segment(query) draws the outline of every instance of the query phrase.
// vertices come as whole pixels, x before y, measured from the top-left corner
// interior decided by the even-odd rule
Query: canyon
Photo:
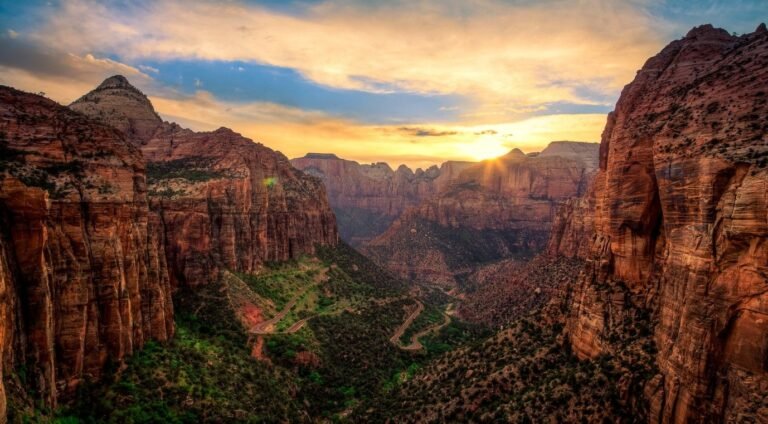
[[[168,341],[174,334],[173,292],[179,288],[199,286],[217,280],[221,271],[250,272],[270,261],[283,261],[313,253],[317,246],[335,246],[338,240],[335,219],[320,181],[293,168],[284,156],[227,129],[201,134],[161,120],[146,97],[122,76],[114,76],[67,108],[42,97],[2,87],[0,130],[0,218],[3,230],[0,239],[0,318],[0,363],[10,385],[0,384],[0,416],[5,417],[5,391],[13,391],[15,401],[23,401],[32,392],[50,408],[70,399],[84,382],[98,382],[107,364],[120,364],[149,340]]]
[[[768,129],[764,119],[768,114],[768,30],[761,24],[755,32],[740,36],[707,25],[696,27],[646,62],[632,83],[625,87],[613,113],[609,114],[600,145],[599,169],[582,196],[566,200],[557,210],[544,252],[530,262],[502,262],[471,276],[481,284],[492,279],[487,291],[464,305],[466,317],[503,328],[480,347],[463,347],[434,362],[387,399],[386,408],[400,408],[396,421],[472,420],[554,418],[558,422],[590,421],[672,423],[711,422],[768,422],[768,402],[764,394],[768,384],[768,196]],[[549,292],[549,300],[525,317],[513,311]],[[550,357],[565,350],[580,359],[575,363]]]
[[[552,221],[560,204],[585,192],[597,162],[598,148],[597,143],[552,142],[540,153],[527,155],[516,149],[504,156],[469,166],[458,174],[454,181],[434,196],[407,210],[383,233],[360,248],[378,263],[398,276],[407,280],[427,282],[453,288],[459,286],[468,276],[484,265],[506,259],[520,259],[531,258],[546,247]]]
[[[338,219],[340,235],[344,240],[356,247],[363,245],[386,230],[398,216],[408,209],[417,205],[441,191],[451,184],[462,170],[470,166],[473,162],[451,161],[444,162],[440,167],[432,166],[426,170],[418,169],[414,172],[403,164],[394,171],[387,163],[358,164],[358,162],[342,159],[334,154],[310,153],[303,157],[290,160],[293,166],[321,179],[326,187],[329,201]]]
[[[369,422],[486,421],[625,422],[768,422],[768,199],[768,28],[739,36],[703,24],[647,60],[608,115],[600,143],[554,141],[536,154],[514,149],[502,157],[478,162],[448,162],[422,170],[382,163],[362,164],[324,152],[291,159],[226,127],[201,133],[162,120],[149,98],[122,76],[114,75],[67,107],[40,96],[0,86],[0,419],[88,417],[92,419],[198,422],[347,420]]]

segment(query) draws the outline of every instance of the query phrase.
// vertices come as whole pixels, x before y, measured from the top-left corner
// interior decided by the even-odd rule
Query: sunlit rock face
[[[333,154],[310,153],[303,157],[290,160],[293,166],[322,179],[328,193],[329,202],[336,213],[341,237],[354,246],[360,246],[381,233],[401,214],[408,208],[412,207],[429,198],[448,186],[462,170],[470,166],[471,162],[450,161],[443,163],[440,167],[432,166],[425,171],[420,169],[414,172],[403,164],[394,171],[385,163],[363,164],[353,161],[341,159]]]
[[[474,271],[478,265],[512,257],[529,257],[544,249],[548,240],[551,223],[558,206],[568,199],[584,193],[594,169],[598,155],[598,145],[594,143],[556,142],[537,155],[527,155],[516,149],[504,156],[475,164],[461,171],[454,181],[435,196],[406,211],[381,235],[363,246],[364,251],[379,263],[403,278],[455,286],[462,277]]]
[[[119,363],[151,339],[165,341],[174,333],[172,302],[160,226],[149,210],[145,178],[145,166],[140,152],[128,142],[120,131],[96,122],[44,98],[0,86],[0,366],[8,377],[16,366],[27,369],[27,390],[34,391],[46,405],[55,406],[59,399],[71,397],[82,381],[99,379],[106,363]],[[5,396],[0,382],[0,418],[5,419]]]
[[[147,160],[148,186],[151,208],[161,222],[172,284],[198,285],[217,277],[220,270],[252,271],[265,262],[285,260],[314,252],[315,245],[335,245],[338,239],[335,218],[329,204],[321,181],[292,167],[285,156],[228,129],[199,133],[162,121],[154,112],[148,99],[120,76],[108,79],[97,88],[74,103],[70,107],[124,130]]]
[[[653,335],[658,348],[657,361],[661,373],[645,388],[653,422],[768,421],[768,406],[763,395],[768,387],[768,154],[768,33],[763,25],[754,33],[738,37],[708,25],[692,29],[684,39],[673,42],[646,63],[633,82],[625,87],[614,112],[609,116],[600,148],[600,169],[589,195],[562,208],[547,250],[588,258],[589,266],[575,288],[567,330],[574,350],[580,357],[593,357],[612,350],[610,341],[605,336],[612,325],[622,319],[623,305],[605,295],[610,285],[625,284],[633,294],[633,303],[651,308],[657,320]]]

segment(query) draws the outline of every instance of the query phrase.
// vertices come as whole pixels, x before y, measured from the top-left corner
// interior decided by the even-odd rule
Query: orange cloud
[[[296,17],[248,4],[165,0],[142,8],[113,10],[95,1],[69,0],[51,17],[37,36],[71,52],[114,51],[127,58],[243,60],[296,69],[315,82],[336,88],[387,91],[388,87],[423,93],[457,93],[477,100],[465,118],[474,122],[492,122],[521,116],[547,102],[592,103],[577,90],[586,85],[599,92],[613,94],[632,77],[643,61],[661,45],[658,27],[635,2],[592,0],[511,4],[481,0],[438,2],[419,1],[405,3],[400,7],[368,8],[346,2],[325,2]],[[466,10],[473,10],[457,18],[455,9]]]
[[[224,125],[291,157],[298,157],[310,152],[331,152],[345,158],[362,162],[385,161],[394,167],[404,163],[412,167],[426,167],[447,160],[482,160],[502,155],[515,147],[527,152],[540,151],[552,140],[598,141],[606,118],[605,114],[577,114],[540,116],[511,123],[487,125],[469,125],[429,123],[414,127],[371,125],[340,119],[316,112],[310,112],[267,103],[235,103],[218,101],[208,93],[198,92],[196,96],[185,98],[152,97],[153,104],[162,116],[199,130],[212,130]]]

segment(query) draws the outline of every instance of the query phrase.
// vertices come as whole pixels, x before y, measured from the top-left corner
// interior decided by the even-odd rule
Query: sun
[[[504,146],[502,140],[496,139],[482,139],[474,142],[467,146],[465,152],[466,155],[476,161],[480,161],[495,158],[506,154],[510,149]]]

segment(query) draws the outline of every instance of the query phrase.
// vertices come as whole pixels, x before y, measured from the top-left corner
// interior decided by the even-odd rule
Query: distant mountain
[[[433,166],[426,170],[418,169],[414,171],[402,164],[397,170],[393,170],[385,163],[362,164],[352,161],[338,158],[335,154],[319,153],[310,153],[303,157],[290,160],[293,166],[323,180],[328,194],[329,201],[336,214],[340,234],[343,239],[355,246],[359,246],[380,234],[405,210],[434,195],[446,187],[457,176],[459,172],[473,163],[469,162],[447,161],[439,167]]]
[[[380,264],[403,278],[454,287],[481,265],[508,258],[529,258],[543,250],[547,243],[552,220],[559,205],[568,199],[583,194],[597,162],[598,143],[555,142],[538,155],[527,155],[516,148],[503,157],[478,163],[462,170],[454,180],[435,195],[403,213],[385,232],[362,247],[363,251]]]

